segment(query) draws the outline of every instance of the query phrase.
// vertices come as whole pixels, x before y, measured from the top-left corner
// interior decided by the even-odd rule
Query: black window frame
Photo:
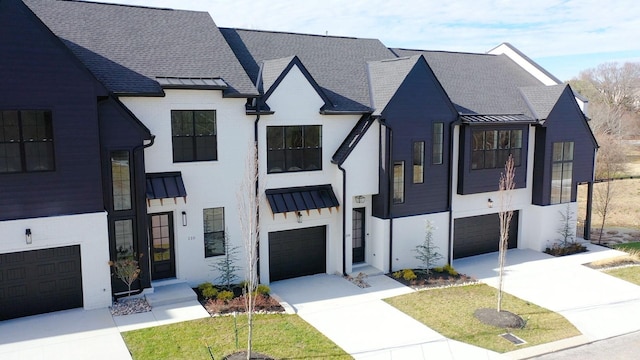
[[[444,122],[437,122],[433,124],[432,141],[432,165],[442,165],[444,156]]]
[[[412,184],[424,184],[425,159],[425,141],[414,141],[412,148]]]
[[[0,110],[0,174],[47,172],[55,171],[55,148],[52,111],[46,110],[30,109],[26,110]],[[28,114],[35,114],[29,117]]]
[[[131,153],[127,150],[115,150],[110,152],[111,172],[112,198],[112,207],[114,211],[128,211],[133,209],[133,189],[131,167]],[[120,171],[116,172],[114,156],[126,154],[126,165],[122,165],[123,167]],[[126,166],[126,174],[124,174],[124,166]],[[117,206],[122,203],[125,206]],[[123,178],[122,175],[126,175],[126,178]],[[122,159],[118,159],[117,161],[122,161]]]
[[[224,255],[226,247],[225,245],[226,239],[225,230],[226,232],[225,223],[225,214],[224,207],[215,207],[213,208],[207,208],[203,209],[203,232],[204,254],[206,258]],[[211,218],[211,224],[208,224],[209,220],[207,214],[208,211],[212,211]],[[216,211],[220,211],[221,218],[216,219]],[[216,246],[213,242],[220,242],[220,244]],[[216,221],[220,221],[222,224],[216,224]],[[218,251],[214,250],[218,249]]]
[[[522,155],[524,130],[520,129],[486,129],[482,130],[471,130],[471,153],[470,166],[472,170],[496,169],[503,168],[509,156],[512,155],[514,160],[514,166],[518,167],[522,165]]]
[[[575,145],[573,141],[555,142],[552,145],[552,160],[551,179],[550,200],[550,204],[555,204],[570,203],[572,200],[573,176],[574,165]],[[559,182],[559,186],[554,186],[554,182]],[[558,189],[559,190],[554,192],[554,189]],[[556,152],[561,149],[560,153]]]
[[[217,111],[212,109],[206,109],[204,110],[171,110],[172,155],[174,163],[212,161],[218,161],[217,138]],[[197,115],[208,115],[211,114],[211,118],[205,117],[202,118]],[[209,120],[213,126],[208,128]],[[201,123],[204,119],[205,123]]]
[[[321,171],[323,167],[322,160],[322,125],[291,125],[289,126],[266,126],[266,133],[267,161],[267,173],[269,174],[312,171]]]
[[[391,194],[393,197],[393,204],[403,204],[405,201],[405,161],[393,161],[393,194]],[[395,170],[397,166],[401,170]],[[400,196],[395,196],[398,194]]]

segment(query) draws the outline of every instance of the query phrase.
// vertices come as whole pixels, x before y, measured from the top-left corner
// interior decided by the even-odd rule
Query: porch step
[[[193,300],[197,301],[197,295],[187,283],[182,282],[180,283],[176,283],[159,286],[155,285],[152,293],[145,294],[145,297],[148,303],[153,307],[179,303]]]
[[[359,273],[363,273],[368,276],[382,275],[383,274],[382,270],[376,268],[367,264],[363,264],[361,265],[355,265],[352,267],[352,271],[349,275],[352,277],[356,277]]]

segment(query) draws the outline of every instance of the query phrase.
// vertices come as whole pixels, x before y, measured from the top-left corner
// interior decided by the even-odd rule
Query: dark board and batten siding
[[[19,1],[0,1],[0,46],[3,50],[0,60],[0,110],[50,110],[52,114],[55,171],[27,173],[0,174],[0,187],[2,191],[0,198],[0,220],[5,220],[95,212],[104,211],[100,174],[100,158],[96,99],[100,95],[106,95],[100,85],[59,40]]]
[[[387,164],[384,169],[380,168],[380,194],[373,197],[373,215],[380,218],[400,217],[447,211],[449,196],[450,124],[456,120],[457,115],[449,99],[425,61],[418,61],[382,112],[383,123],[388,127],[386,133],[391,136],[382,143],[391,148],[383,149],[383,161]],[[389,187],[390,176],[389,171],[393,172],[393,161],[405,161],[405,167],[405,201],[401,204],[392,204],[389,212],[389,202],[393,192]],[[424,168],[424,183],[414,185],[412,169],[413,142],[425,141]],[[434,123],[443,123],[443,157],[442,164],[432,165],[432,135]],[[383,131],[380,136],[385,136]]]
[[[562,93],[543,126],[536,127],[536,142],[534,167],[533,194],[532,202],[536,205],[550,205],[553,143],[574,141],[574,149],[573,172],[571,201],[576,201],[577,193],[577,184],[592,181],[595,151],[597,144],[581,111],[570,88],[568,86]]]

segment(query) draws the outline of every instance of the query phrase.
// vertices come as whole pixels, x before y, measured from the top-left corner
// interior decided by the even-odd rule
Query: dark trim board
[[[498,213],[455,219],[454,226],[453,259],[457,259],[472,256],[498,251],[499,245],[500,230]],[[508,248],[516,248],[518,239],[518,223],[519,211],[515,211],[512,219],[509,233]]]
[[[270,281],[274,281],[321,273],[326,273],[326,226],[315,227],[283,231],[273,232],[269,232],[269,275]]]
[[[81,265],[80,245],[69,246],[4,254],[0,254],[0,321],[15,318],[81,307],[83,306],[82,274]]]

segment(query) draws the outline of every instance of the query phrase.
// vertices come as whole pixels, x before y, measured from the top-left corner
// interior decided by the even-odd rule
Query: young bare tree
[[[612,179],[621,175],[625,172],[626,152],[622,141],[612,136],[607,136],[602,133],[599,137],[600,146],[597,156],[596,179],[602,180],[602,183],[596,185],[594,191],[594,211],[600,216],[600,226],[598,238],[598,242],[600,245],[606,221],[612,207],[612,201],[616,195],[616,185]]]
[[[502,304],[504,277],[504,268],[506,260],[506,254],[508,247],[510,225],[514,212],[511,208],[512,195],[512,191],[515,187],[515,169],[513,157],[510,154],[505,164],[505,170],[501,175],[499,183],[500,203],[499,221],[500,225],[499,254],[499,272],[498,281],[497,310],[499,313],[502,309]]]
[[[245,173],[237,193],[238,212],[245,252],[246,287],[244,289],[245,308],[247,316],[248,335],[247,342],[247,360],[251,359],[253,334],[253,325],[256,295],[256,291],[258,284],[258,259],[259,225],[260,195],[262,192],[258,187],[257,144],[251,143],[247,158],[245,162]]]

